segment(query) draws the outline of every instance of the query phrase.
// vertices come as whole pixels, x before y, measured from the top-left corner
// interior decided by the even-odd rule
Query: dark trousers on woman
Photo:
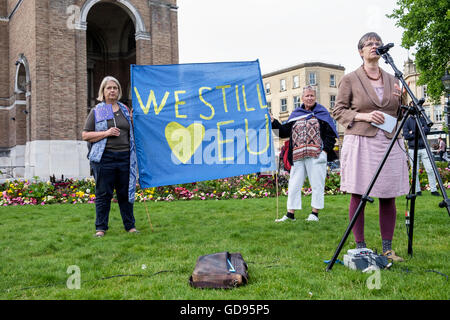
[[[392,241],[395,229],[396,223],[396,211],[395,198],[379,198],[379,218],[380,232],[383,240]],[[364,242],[364,207],[358,216],[352,230],[356,242]],[[349,219],[351,220],[356,212],[358,206],[361,200],[362,196],[357,194],[352,194],[351,197],[349,211]]]
[[[91,164],[96,184],[96,221],[95,223],[97,231],[101,230],[104,231],[108,230],[109,213],[114,190],[115,189],[118,202],[124,226],[127,231],[135,227],[135,221],[133,211],[133,204],[128,202],[129,171],[130,159],[130,152],[114,152],[104,151],[100,163],[91,162]]]

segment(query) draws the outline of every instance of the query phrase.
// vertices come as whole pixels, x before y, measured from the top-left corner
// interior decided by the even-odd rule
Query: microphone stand
[[[446,208],[450,217],[450,201],[447,196],[445,188],[434,160],[432,152],[423,130],[420,118],[424,119],[427,126],[431,127],[433,124],[424,111],[423,107],[424,99],[418,100],[413,93],[403,78],[402,74],[395,65],[392,58],[388,52],[389,48],[394,45],[387,45],[378,50],[377,48],[377,53],[384,59],[387,64],[391,65],[395,73],[395,77],[400,81],[413,101],[413,105],[406,107],[406,115],[404,112],[402,121],[390,143],[366,191],[362,197],[354,215],[351,220],[332,258],[327,266],[327,271],[331,270],[338,257],[343,246],[357,219],[367,201],[372,203],[375,201],[369,195],[395,143],[397,143],[397,138],[402,130],[404,125],[410,116],[415,120],[415,146],[418,146],[419,136],[423,139],[427,153],[429,158],[440,189],[444,199],[443,201],[439,203],[439,207]],[[408,232],[408,254],[412,256],[412,249],[414,225],[415,201],[417,195],[415,190],[418,165],[418,147],[414,148],[414,155],[412,173],[412,185],[411,192],[406,198],[411,199],[410,214],[410,224]]]

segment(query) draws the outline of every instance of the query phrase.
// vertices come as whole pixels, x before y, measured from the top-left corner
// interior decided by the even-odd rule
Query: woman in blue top
[[[128,108],[119,101],[122,94],[121,86],[117,79],[109,76],[104,78],[100,86],[98,100],[101,101],[88,115],[82,135],[83,140],[92,143],[89,157],[96,184],[96,231],[95,236],[100,237],[104,236],[108,228],[109,212],[114,190],[115,189],[122,219],[126,232],[137,233],[133,211],[134,198],[136,182],[136,157],[131,114]]]

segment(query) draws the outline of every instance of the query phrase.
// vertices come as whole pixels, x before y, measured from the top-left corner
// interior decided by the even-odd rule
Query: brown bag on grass
[[[197,259],[197,262],[193,272],[189,280],[190,285],[196,288],[222,288],[226,289],[230,288],[234,288],[241,285],[247,284],[248,280],[248,267],[240,253],[220,252],[222,253],[218,253],[201,256]]]

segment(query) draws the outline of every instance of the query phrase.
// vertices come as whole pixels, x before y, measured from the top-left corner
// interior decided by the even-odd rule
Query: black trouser
[[[96,184],[96,198],[95,202],[96,206],[96,230],[100,230],[104,231],[108,230],[108,224],[110,208],[114,190],[115,188],[120,211],[124,226],[127,231],[135,227],[135,221],[133,213],[133,204],[128,202],[129,171],[130,159],[130,154],[128,151],[124,152],[114,152],[104,151],[100,163],[91,162],[92,167]]]

